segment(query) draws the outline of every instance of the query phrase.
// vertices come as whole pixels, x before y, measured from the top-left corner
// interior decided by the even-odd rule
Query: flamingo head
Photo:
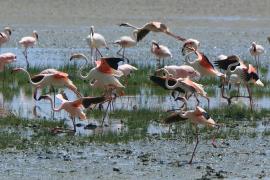
[[[252,42],[252,47],[256,47],[257,43],[256,45],[256,42]]]
[[[152,46],[155,46],[159,48],[159,44],[154,40],[152,42]]]
[[[38,36],[37,31],[34,30],[33,33],[33,37],[37,40],[38,40]]]
[[[12,33],[11,28],[10,27],[6,27],[5,26],[4,31],[9,34],[9,37]]]
[[[94,35],[94,26],[91,26],[90,29],[90,34],[93,35]]]

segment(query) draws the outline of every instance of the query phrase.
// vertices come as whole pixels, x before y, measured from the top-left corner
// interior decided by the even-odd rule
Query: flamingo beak
[[[259,78],[255,83],[257,85],[263,87],[264,85]]]

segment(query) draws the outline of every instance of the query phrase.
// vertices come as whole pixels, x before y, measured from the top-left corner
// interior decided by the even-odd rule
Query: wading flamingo
[[[154,22],[149,22],[144,25],[145,26],[140,27],[140,28],[135,26],[128,23],[122,23],[118,26],[130,27],[136,30],[133,33],[137,35],[135,36],[137,41],[138,42],[144,38],[150,31],[155,32],[161,32],[173,37],[174,38],[181,41],[185,41],[186,39],[176,35],[170,32],[168,27],[164,24],[160,22],[158,22],[152,21]]]
[[[45,99],[50,101],[51,105],[51,109],[55,112],[59,112],[62,110],[64,110],[69,113],[70,116],[72,120],[73,126],[73,131],[76,132],[76,129],[75,118],[79,118],[81,120],[85,120],[86,118],[86,116],[84,112],[83,111],[84,108],[88,108],[90,105],[95,104],[102,103],[107,100],[106,99],[105,97],[82,97],[76,100],[72,101],[70,101],[65,98],[64,98],[62,94],[57,94],[56,97],[61,100],[61,104],[59,107],[55,108],[54,108],[51,96],[45,95],[40,96],[38,100]]]
[[[192,153],[191,160],[190,158],[189,164],[192,164],[193,159],[195,155],[196,150],[199,142],[199,131],[198,126],[199,124],[212,128],[217,128],[217,132],[214,135],[212,139],[212,143],[213,147],[216,147],[215,140],[216,135],[220,127],[220,125],[215,122],[204,109],[198,106],[193,110],[183,111],[175,113],[164,119],[164,123],[168,123],[167,124],[174,122],[180,121],[184,121],[189,120],[195,128],[196,132],[196,143]]]
[[[259,56],[265,52],[265,51],[263,46],[256,43],[257,42],[252,42],[252,44],[250,48],[249,49],[251,55],[253,56],[256,63],[256,68],[259,72],[259,68],[261,63],[259,59]]]
[[[9,27],[5,27],[3,32],[0,32],[0,52],[1,54],[1,49],[2,45],[8,42],[12,33],[11,28]]]
[[[81,95],[78,91],[76,86],[73,83],[68,77],[68,74],[60,71],[56,72],[58,73],[50,74],[40,74],[36,75],[31,78],[31,77],[28,71],[23,68],[15,68],[11,71],[14,72],[19,72],[21,71],[27,74],[28,76],[29,82],[35,87],[34,96],[33,96],[35,100],[37,100],[36,95],[37,95],[37,91],[39,88],[43,88],[48,86],[59,87],[65,87],[69,89],[75,93],[78,97],[81,97]]]
[[[117,44],[121,47],[117,52],[118,55],[127,60],[128,64],[129,63],[129,59],[126,57],[125,56],[125,49],[128,48],[136,46],[137,43],[136,40],[135,40],[129,36],[121,36],[123,37],[119,37],[121,38],[113,42],[113,44]],[[122,51],[122,54],[119,53]]]
[[[166,58],[170,58],[168,57],[172,58],[172,55],[169,49],[167,49],[169,48],[163,45],[159,45],[156,41],[152,41],[151,50],[152,53],[156,56],[158,63],[158,67],[160,67],[160,62],[161,58],[163,62],[162,64],[164,67],[164,59]]]
[[[118,66],[118,70],[122,72],[123,73],[123,77],[125,80],[125,84],[126,86],[128,82],[128,78],[133,72],[138,70],[137,68],[129,64],[123,64]]]
[[[16,61],[16,55],[12,53],[2,53],[4,54],[0,54],[0,72],[4,71],[6,63],[7,64],[9,64],[15,61]]]
[[[27,53],[27,51],[29,47],[33,47],[37,42],[38,40],[38,36],[37,31],[33,31],[32,36],[23,37],[19,42],[24,48],[23,54],[24,54],[26,60],[27,66],[27,70],[29,67],[29,63]]]
[[[100,34],[95,32],[94,30],[94,26],[91,26],[90,29],[90,33],[87,37],[87,41],[89,46],[91,49],[91,58],[93,62],[93,49],[95,49],[95,59],[96,61],[98,57],[98,53],[101,57],[103,57],[100,51],[99,52],[99,48],[104,47],[107,49],[109,49],[106,42],[104,37]]]

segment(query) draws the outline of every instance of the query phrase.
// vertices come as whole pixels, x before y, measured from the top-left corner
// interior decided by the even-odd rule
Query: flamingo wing
[[[235,55],[232,55],[225,58],[225,59],[214,61],[214,65],[219,68],[225,70],[227,70],[230,64],[233,64],[237,62],[240,62],[240,58],[239,57]],[[233,70],[238,66],[241,64],[239,63],[238,65],[232,66],[231,70]]]
[[[198,52],[198,56],[199,58],[198,59],[200,63],[200,65],[201,65],[206,68],[209,69],[214,69],[214,68],[213,64],[212,64],[204,53],[200,52]]]
[[[101,103],[105,101],[106,99],[106,97],[102,96],[98,97],[83,97],[82,100],[82,104],[84,108],[88,108],[90,105],[95,104]]]
[[[137,35],[137,39],[136,37],[138,43],[140,41],[151,31],[147,29],[140,29],[142,30],[138,30]]]
[[[161,77],[157,76],[150,76],[150,80],[164,89],[169,90],[166,86],[166,78]],[[175,84],[177,81],[174,79],[169,79],[168,84],[170,86],[176,85]],[[179,87],[178,86],[175,90],[181,93],[185,93],[185,90]]]
[[[97,67],[97,69],[101,72],[106,74],[110,74],[114,76],[120,77],[124,74],[120,71],[117,71],[118,67],[118,63],[124,59],[120,58],[116,58],[112,57],[110,58],[101,58],[100,60],[96,61]]]
[[[68,74],[63,72],[58,72],[54,74],[48,74],[54,77],[56,79],[66,79],[68,76]]]
[[[68,100],[66,100],[62,94],[57,94],[56,97],[57,98],[60,100],[62,101],[60,102],[68,102]]]
[[[175,122],[185,121],[189,118],[183,118],[185,117],[181,116],[181,112],[176,112],[178,113],[173,113],[171,114],[162,121],[166,124],[174,123]]]
[[[37,83],[43,80],[45,76],[44,74],[40,74],[36,75],[35,74],[32,78],[31,76],[31,80],[35,83]]]

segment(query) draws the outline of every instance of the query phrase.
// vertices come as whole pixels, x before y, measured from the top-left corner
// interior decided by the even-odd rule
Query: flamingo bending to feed
[[[137,42],[141,41],[150,31],[155,32],[161,32],[173,37],[174,38],[181,41],[185,41],[186,39],[176,35],[170,32],[168,27],[164,24],[160,22],[158,22],[152,21],[154,22],[150,22],[146,23],[143,27],[137,27],[128,23],[122,23],[118,26],[130,27],[134,29],[135,29],[134,34],[136,34],[137,39],[136,37]]]
[[[36,75],[31,78],[31,77],[28,71],[23,68],[15,68],[11,71],[14,72],[19,72],[21,71],[27,74],[28,76],[29,81],[35,88],[34,95],[34,99],[37,100],[37,98],[36,97],[38,88],[43,88],[48,86],[59,87],[66,87],[72,91],[79,97],[81,97],[81,95],[78,91],[76,86],[73,83],[68,77],[68,74],[60,71],[55,72],[57,73],[51,74],[40,74]]]
[[[186,54],[186,53],[190,53],[191,51],[196,50],[194,51],[198,50],[199,46],[200,46],[200,42],[198,40],[194,39],[188,39],[186,40],[185,40],[181,50],[183,56],[187,55]]]
[[[0,54],[0,72],[4,71],[5,65],[8,64],[12,63],[12,62],[16,61],[16,55],[12,53],[2,53],[4,54]]]
[[[199,105],[200,101],[199,102],[198,95],[199,95],[207,99],[208,105],[208,110],[210,105],[210,100],[207,95],[203,88],[203,85],[199,84],[194,82],[188,78],[180,78],[176,79],[176,83],[173,85],[169,85],[169,79],[172,79],[172,75],[166,70],[164,68],[165,78],[166,76],[165,86],[169,89],[173,90],[179,87],[183,89],[186,93],[185,97],[188,99],[193,95],[194,95],[197,101],[197,105]]]
[[[76,117],[80,119],[81,120],[85,120],[86,118],[86,116],[84,112],[83,111],[84,108],[88,108],[90,105],[104,102],[105,100],[106,102],[106,97],[82,97],[76,100],[72,101],[70,101],[65,98],[64,98],[62,94],[57,94],[56,97],[61,100],[61,104],[58,108],[54,108],[51,96],[45,95],[40,96],[38,100],[45,99],[50,101],[51,105],[51,109],[56,112],[61,112],[59,111],[64,110],[69,113],[70,116],[72,120],[73,126],[73,131],[76,132],[76,128],[75,119]]]
[[[160,66],[160,61],[162,58],[163,62],[163,67],[164,65],[164,59],[169,57],[172,58],[172,55],[169,49],[167,49],[169,48],[163,45],[159,45],[156,41],[152,41],[151,51],[157,58],[159,68]]]
[[[125,49],[128,48],[136,46],[137,43],[136,40],[133,39],[129,36],[123,36],[121,37],[120,38],[120,39],[113,42],[115,44],[117,44],[121,47],[117,52],[118,55],[122,56],[122,58],[126,59],[129,64],[129,60],[126,56],[125,58]],[[119,53],[122,51],[122,54]]]
[[[251,55],[253,56],[256,63],[256,69],[259,70],[259,67],[261,63],[260,64],[259,56],[265,52],[264,48],[263,46],[256,43],[257,42],[252,42],[252,44],[250,48],[249,49]]]
[[[251,90],[249,86],[249,82],[251,82],[256,85],[261,87],[265,86],[264,85],[259,78],[259,77],[255,68],[250,64],[249,63],[248,67],[241,61],[240,61],[240,65],[235,67],[234,71],[232,68],[233,67],[239,63],[239,62],[237,62],[233,63],[228,66],[227,75],[226,75],[229,80],[228,81],[232,83],[236,83],[235,82],[242,84],[246,86],[248,92],[248,96],[235,96],[238,97],[246,97],[250,99],[250,103],[251,111],[253,108],[253,103],[252,94]],[[232,98],[231,96],[230,100]]]
[[[199,142],[199,131],[198,126],[199,124],[212,128],[217,128],[217,132],[214,135],[212,139],[212,143],[213,147],[216,147],[215,141],[215,137],[220,127],[220,125],[216,123],[204,109],[198,106],[197,106],[195,110],[182,111],[177,113],[174,113],[168,117],[164,119],[164,123],[168,123],[167,124],[178,121],[184,121],[189,120],[195,128],[196,130],[196,143],[192,153],[191,160],[190,158],[189,164],[192,164],[193,159],[195,155],[196,150]]]
[[[118,70],[122,72],[123,74],[124,79],[125,77],[125,84],[126,86],[128,82],[128,78],[133,72],[138,70],[137,68],[129,64],[123,64],[118,66]]]
[[[12,33],[11,30],[11,28],[9,27],[5,27],[4,30],[4,32],[0,32],[0,51],[1,53],[1,49],[2,45],[8,42]]]
[[[200,77],[200,73],[193,68],[193,67],[186,65],[177,66],[175,65],[172,65],[168,66],[163,66],[165,67],[157,70],[156,69],[156,73],[159,73],[164,71],[164,69],[168,71],[172,76],[172,77],[176,79],[181,78],[186,78],[188,77],[192,79],[193,78],[195,78]]]
[[[37,42],[38,40],[38,36],[37,31],[33,31],[32,36],[23,37],[19,42],[24,48],[23,54],[24,54],[26,60],[27,66],[27,70],[29,67],[29,63],[27,53],[27,51],[29,47],[33,47]]]
[[[99,48],[104,47],[107,49],[109,49],[106,42],[105,38],[100,34],[95,32],[94,30],[94,26],[91,26],[90,29],[90,33],[87,37],[87,41],[89,46],[91,49],[91,58],[93,61],[93,49],[95,49],[95,55],[96,59],[95,59],[96,61],[98,57],[98,53],[97,55],[98,52],[100,56],[103,57],[100,51],[99,52]]]

